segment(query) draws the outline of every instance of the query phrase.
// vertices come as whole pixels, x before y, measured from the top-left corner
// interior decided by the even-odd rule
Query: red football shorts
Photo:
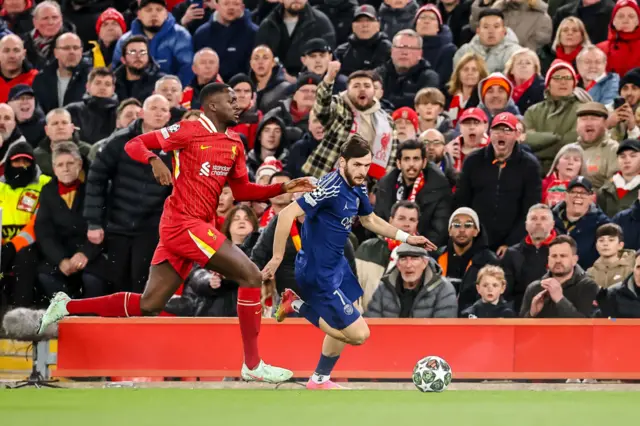
[[[157,265],[167,261],[183,279],[187,278],[194,262],[204,267],[227,238],[211,224],[196,219],[178,220],[173,219],[172,223],[165,223],[161,220],[159,231],[160,238],[151,263]]]

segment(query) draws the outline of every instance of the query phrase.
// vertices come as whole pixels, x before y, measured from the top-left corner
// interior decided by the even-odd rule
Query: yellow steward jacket
[[[34,242],[33,221],[39,202],[39,197],[43,186],[51,180],[51,177],[40,174],[35,181],[24,187],[14,189],[5,182],[0,182],[0,208],[2,208],[2,243],[13,242],[17,251],[21,248]]]

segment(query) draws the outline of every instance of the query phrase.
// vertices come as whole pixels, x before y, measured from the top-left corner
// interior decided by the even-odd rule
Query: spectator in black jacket
[[[622,282],[605,289],[601,289],[596,297],[598,304],[598,308],[597,316],[607,318],[640,318],[640,252],[637,252],[635,257],[634,272],[623,280]]]
[[[4,176],[4,170],[7,153],[11,146],[19,142],[27,142],[17,126],[15,113],[9,105],[5,104],[0,104],[0,177]]]
[[[116,110],[118,106],[118,100],[115,94],[115,77],[113,73],[110,69],[102,67],[103,68],[95,68],[89,73],[87,87],[87,92],[84,96],[82,101],[69,104],[66,108],[71,115],[72,120],[75,126],[79,128],[79,135],[80,139],[92,145],[98,141],[107,137],[115,130],[116,124]]]
[[[60,5],[56,1],[46,0],[37,5],[33,10],[33,28],[27,33],[22,34],[27,52],[27,60],[37,69],[43,69],[48,62],[54,59],[54,43],[59,35],[65,32],[75,32],[75,28],[72,24],[63,21]]]
[[[470,207],[478,213],[481,223],[487,229],[490,248],[502,257],[509,246],[518,243],[526,234],[524,223],[529,207],[541,201],[541,179],[540,164],[534,156],[526,151],[516,142],[521,133],[518,129],[518,119],[511,113],[500,113],[493,119],[491,130],[491,144],[471,153],[464,160],[455,196],[456,205]]]
[[[557,235],[554,229],[554,219],[552,211],[548,205],[539,203],[534,205],[529,209],[526,220],[527,235],[521,242],[509,247],[501,260],[501,264],[507,280],[507,288],[504,296],[507,300],[512,301],[515,311],[519,312],[527,286],[532,282],[541,278],[547,270],[548,256],[548,246]]]
[[[123,15],[113,7],[109,7],[101,13],[95,22],[95,27],[98,38],[89,40],[90,50],[86,51],[84,55],[86,60],[94,67],[111,67],[113,56],[118,39],[128,30]]]
[[[256,102],[258,110],[267,112],[277,105],[277,103],[289,93],[291,85],[285,78],[285,72],[282,66],[277,63],[271,48],[265,45],[258,45],[253,51],[251,55],[250,64],[251,70],[250,77],[256,89],[257,93]]]
[[[322,38],[315,38],[306,42],[302,49],[303,53],[301,60],[303,67],[302,71],[306,71],[315,74],[320,80],[324,77],[328,70],[329,64],[333,58],[332,54],[333,48]],[[347,89],[347,77],[340,73],[335,80],[333,89],[333,93],[337,94]]]
[[[447,239],[447,226],[452,209],[451,189],[448,180],[435,164],[428,162],[425,144],[415,140],[407,140],[399,145],[397,151],[396,169],[386,174],[378,183],[377,187],[375,213],[382,218],[388,221],[393,204],[399,201],[406,200],[415,202],[420,208],[420,221],[418,227],[419,234],[424,236],[437,245],[443,245]]]
[[[20,84],[11,88],[9,92],[8,103],[14,111],[18,128],[27,141],[35,148],[45,136],[44,128],[45,120],[45,116],[41,108],[37,104],[33,90],[31,87],[25,84]]]
[[[51,299],[57,291],[62,291],[75,297],[96,297],[105,295],[108,291],[104,277],[107,260],[101,255],[102,247],[89,242],[87,238],[87,223],[82,214],[85,197],[85,184],[80,175],[83,161],[76,145],[70,142],[63,142],[55,146],[53,153],[53,168],[55,176],[42,190],[39,200],[39,207],[35,223],[35,232],[37,244],[44,259],[39,268],[39,280],[46,297]]]
[[[141,103],[153,93],[155,82],[165,74],[160,71],[158,64],[149,56],[149,49],[146,37],[139,35],[128,37],[122,44],[122,52],[121,61],[122,65],[115,69],[116,83],[116,94],[118,99],[137,98]]]
[[[325,14],[313,8],[309,5],[307,0],[282,0],[260,25],[256,38],[260,43],[269,46],[275,56],[279,58],[287,73],[295,77],[302,67],[300,60],[304,43],[312,38],[323,37],[334,49],[336,45],[335,31],[332,24]]]
[[[336,35],[336,46],[346,42],[351,33],[351,23],[354,12],[359,6],[357,0],[316,0],[315,2],[312,0],[314,8],[324,13],[329,19],[333,25]]]
[[[449,26],[453,34],[453,41],[455,45],[459,47],[467,41],[462,39],[463,29],[464,27],[469,25],[469,21],[471,13],[471,7],[474,0],[439,0],[437,3],[438,8],[441,13],[444,24]]]
[[[442,16],[437,7],[431,4],[427,4],[419,9],[414,20],[414,28],[418,34],[422,37],[423,43],[422,51],[423,57],[437,73],[440,79],[441,89],[446,90],[445,84],[450,80],[453,69],[453,57],[457,49],[453,41],[453,36],[450,28],[443,23]]]
[[[165,75],[156,81],[153,94],[159,94],[165,97],[169,101],[171,117],[169,124],[173,124],[181,121],[183,116],[188,111],[181,103],[183,91],[180,79],[174,75]]]
[[[62,14],[65,20],[74,25],[78,35],[85,44],[85,49],[90,47],[89,41],[97,39],[96,23],[102,12],[112,5],[112,0],[67,0],[61,2]]]
[[[358,70],[370,70],[382,65],[388,60],[391,50],[391,43],[386,34],[380,31],[380,24],[378,20],[375,8],[370,5],[362,5],[355,9],[353,20],[351,27],[353,33],[349,36],[348,40],[339,46],[335,51],[334,56],[342,64],[341,73],[346,76]]]
[[[609,27],[608,23],[611,21],[611,17],[615,3],[613,0],[591,0],[588,5],[584,5],[582,0],[572,0],[558,9],[553,16],[553,36],[554,38],[561,22],[567,17],[572,16],[579,18],[584,24],[590,39],[591,43],[596,44],[607,40]]]
[[[34,28],[33,23],[33,6],[35,2],[27,0],[5,0],[2,4],[2,8],[1,12],[2,18],[6,23],[9,30],[15,34],[20,35],[24,34],[30,31]]]
[[[302,166],[324,137],[324,129],[321,122],[317,118],[313,109],[309,112],[308,128],[308,132],[305,133],[300,140],[291,145],[289,152],[289,159],[285,168],[286,171],[294,178],[302,177],[306,175],[301,170]]]
[[[203,8],[198,7],[199,5],[189,0],[184,0],[174,6],[171,12],[177,22],[188,30],[191,34],[193,36],[199,28],[208,22],[215,11],[217,0],[203,0],[202,2]],[[238,1],[232,1],[228,3],[242,3]]]
[[[54,52],[55,60],[51,61],[34,79],[32,88],[45,114],[53,109],[65,106],[73,102],[80,101],[85,93],[88,76],[90,68],[82,59],[82,43],[79,37],[72,33],[66,33],[59,36],[55,42]]]
[[[124,145],[130,140],[138,135],[160,129],[166,125],[170,118],[170,109],[168,101],[162,95],[152,95],[144,102],[142,119],[138,119],[127,128],[113,134],[93,162],[88,175],[84,215],[89,224],[88,239],[96,245],[105,241],[109,262],[110,281],[114,284],[114,291],[128,291],[141,292],[146,284],[150,263],[159,238],[158,233],[159,222],[165,200],[172,188],[158,184],[150,168],[131,159],[124,150]],[[160,151],[155,152],[171,168],[170,156]]]
[[[379,13],[382,29],[389,37],[393,38],[399,31],[410,28],[417,12],[419,7],[416,0],[384,0],[384,2],[379,9]]]
[[[116,110],[116,122],[115,131],[126,128],[141,115],[142,105],[137,99],[131,98],[121,101]],[[109,139],[109,136],[91,145],[88,157],[89,161],[94,161],[97,154]]]
[[[218,55],[213,49],[205,47],[197,51],[193,59],[192,70],[194,73],[194,77],[190,84],[184,88],[181,103],[187,109],[199,109],[201,105],[199,100],[200,92],[205,85],[217,81],[222,81],[219,74],[220,64],[220,60]]]
[[[461,312],[460,317],[465,318],[512,318],[517,316],[513,308],[513,304],[505,300],[502,296],[506,289],[506,283],[505,274],[501,267],[493,265],[487,265],[478,271],[476,288],[480,298],[473,305]]]
[[[413,30],[407,29],[397,33],[393,40],[393,46],[391,50],[391,59],[376,69],[383,81],[385,99],[389,101],[395,109],[405,106],[413,108],[415,96],[420,89],[427,87],[439,87],[440,81],[438,75],[431,68],[429,63],[422,58],[422,38]]]
[[[625,247],[627,249],[640,250],[640,200],[636,200],[630,208],[623,210],[615,215],[612,220],[612,222],[620,225],[623,230]]]
[[[258,126],[256,140],[254,144],[254,148],[248,153],[246,163],[247,168],[250,180],[254,182],[257,178],[257,171],[261,164],[270,156],[281,162],[284,167],[287,164],[289,152],[287,148],[288,142],[286,139],[286,127],[281,119],[278,116],[264,117]]]

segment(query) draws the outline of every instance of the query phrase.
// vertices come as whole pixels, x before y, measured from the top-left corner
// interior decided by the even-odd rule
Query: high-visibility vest
[[[51,177],[44,175],[40,175],[37,180],[24,187],[14,189],[6,183],[0,181],[0,206],[2,209],[2,243],[4,244],[12,240],[24,230],[26,235],[19,235],[28,242],[32,243],[33,239],[32,232],[30,235],[28,226],[31,222],[31,227],[33,227],[32,221],[35,216],[36,211],[39,204],[39,199],[42,187],[50,181]]]

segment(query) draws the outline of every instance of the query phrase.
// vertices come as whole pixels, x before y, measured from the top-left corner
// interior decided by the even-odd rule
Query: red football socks
[[[125,292],[120,292],[111,295],[94,298],[71,300],[67,303],[66,308],[70,315],[86,314],[104,317],[134,317],[142,315],[140,305],[141,294]]]
[[[260,362],[260,358],[258,348],[258,337],[260,329],[262,312],[261,299],[261,288],[253,288],[239,287],[238,292],[237,310],[244,349],[244,355],[245,363],[249,369],[254,369]]]

